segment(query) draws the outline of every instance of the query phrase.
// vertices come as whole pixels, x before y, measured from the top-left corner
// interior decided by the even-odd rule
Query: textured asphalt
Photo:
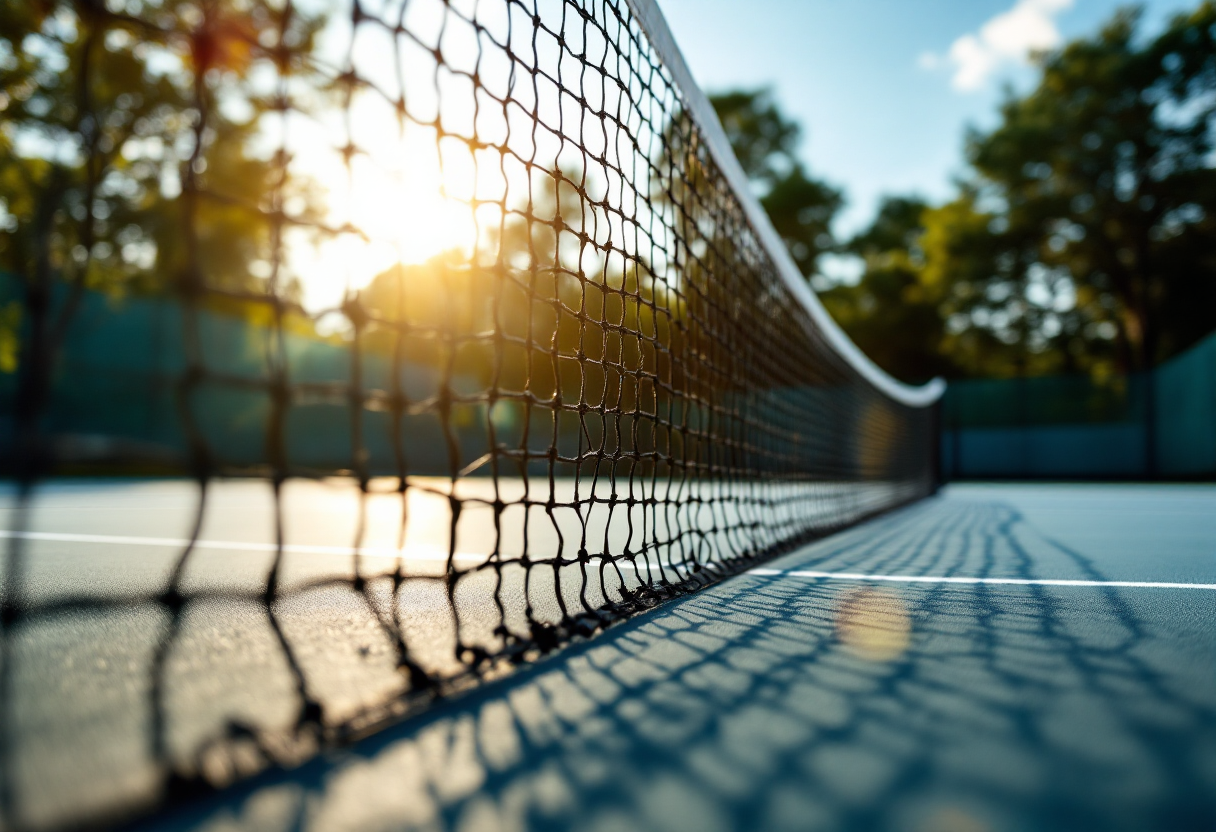
[[[350,746],[285,771],[269,771],[208,799],[146,821],[142,828],[182,830],[572,829],[607,830],[889,829],[914,831],[1216,829],[1216,486],[966,485],[854,528],[645,615]],[[4,705],[17,821],[35,827],[91,820],[149,798],[159,786],[147,712],[165,614],[157,605],[118,604],[27,627],[9,644],[16,692]],[[189,501],[158,484],[85,488],[38,513],[32,526],[62,538],[31,541],[24,585],[35,603],[70,597],[135,597],[158,587],[189,517]],[[168,756],[183,759],[228,719],[270,728],[293,720],[299,700],[278,639],[259,604],[217,600],[192,608],[160,670]],[[298,648],[295,658],[330,717],[374,703],[402,682],[365,602],[308,593],[276,609],[275,623]],[[299,501],[290,525],[311,540],[341,548],[351,540],[349,495],[319,492]],[[201,537],[266,545],[265,496],[237,488],[212,495],[227,528],[204,528]],[[210,551],[189,585],[242,586],[263,578],[268,552]],[[403,606],[420,611],[415,643],[449,617],[423,585]],[[166,540],[165,546],[88,543],[64,538],[122,528]],[[295,552],[287,584],[335,570],[333,554]],[[450,640],[423,658],[439,667],[450,653]],[[389,515],[372,544],[395,526]]]
[[[974,485],[949,487],[942,495],[862,525],[615,628],[603,636],[355,745],[288,772],[269,773],[212,801],[157,821],[155,828],[202,830],[574,829],[581,830],[905,830],[931,832],[1019,830],[1216,830],[1216,488],[1209,486]],[[987,583],[884,581],[883,576],[992,579]],[[872,576],[825,579],[822,573]]]
[[[0,572],[23,613],[0,640],[0,829],[72,828],[82,823],[105,827],[140,816],[160,804],[169,772],[219,784],[256,772],[266,759],[301,760],[316,751],[316,729],[335,734],[380,719],[418,688],[401,662],[448,682],[466,672],[457,644],[502,651],[501,625],[526,636],[531,619],[558,623],[565,608],[595,607],[621,586],[676,576],[669,565],[693,542],[703,558],[710,543],[738,545],[746,535],[780,539],[784,522],[831,524],[872,511],[873,505],[900,499],[887,485],[811,484],[764,489],[767,499],[813,491],[812,511],[775,508],[763,529],[737,531],[757,510],[751,488],[704,482],[674,486],[605,481],[590,483],[464,478],[452,495],[448,479],[412,479],[404,502],[389,481],[376,481],[365,498],[349,479],[286,482],[277,500],[268,482],[252,480],[212,481],[204,493],[186,480],[59,480],[42,483],[24,505],[14,491],[0,489]],[[578,550],[623,554],[654,538],[676,542],[612,567],[596,557],[584,565],[574,558]],[[179,564],[179,608],[159,602]],[[454,528],[456,565],[464,574],[449,588],[445,576]],[[276,600],[268,604],[264,592],[278,555]],[[622,496],[655,498],[654,508],[619,503]],[[497,496],[506,506],[497,525],[490,504]],[[564,551],[564,565],[536,561]],[[533,557],[531,569],[519,563],[525,549]],[[461,506],[455,523],[450,496]]]

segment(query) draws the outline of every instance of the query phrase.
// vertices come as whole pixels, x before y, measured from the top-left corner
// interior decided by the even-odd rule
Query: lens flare
[[[911,641],[912,623],[908,608],[899,595],[889,589],[861,588],[845,594],[838,603],[835,621],[836,636],[849,652],[861,658],[872,661],[892,661],[907,651]]]

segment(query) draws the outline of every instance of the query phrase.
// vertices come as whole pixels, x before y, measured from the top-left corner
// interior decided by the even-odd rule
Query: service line
[[[201,539],[193,540],[192,549],[249,552],[332,555],[403,559],[410,562],[447,562],[449,556],[445,547],[410,542],[402,549],[385,547],[322,545],[287,543],[281,544]],[[4,530],[0,528],[0,540],[15,539],[30,541],[185,549],[192,542],[186,538],[157,537]],[[493,559],[489,553],[457,551],[453,559],[459,563],[480,565]],[[662,566],[656,562],[645,560],[640,564],[618,559],[615,566],[626,571],[659,570]],[[504,562],[515,560],[513,556],[505,556]],[[675,569],[671,563],[661,565]],[[592,558],[598,562],[604,558]]]
[[[362,547],[285,543],[280,546],[274,543],[262,543],[198,539],[193,541],[193,548],[200,549],[252,552],[278,552],[307,554],[352,555],[395,558],[404,555],[411,560],[447,560],[448,554],[437,547],[408,544],[404,551],[386,547]],[[192,543],[188,538],[173,538],[24,531],[0,530],[0,539],[18,539],[34,541],[161,547],[183,549]],[[456,559],[465,559],[486,556],[457,552]]]
[[[876,582],[982,585],[1104,587],[1186,589],[1216,590],[1216,584],[1172,582],[1114,581],[1062,579],[1039,579],[980,577],[895,575],[815,571],[811,570],[786,570],[766,568],[753,568],[746,574],[767,577],[792,577],[833,580]]]

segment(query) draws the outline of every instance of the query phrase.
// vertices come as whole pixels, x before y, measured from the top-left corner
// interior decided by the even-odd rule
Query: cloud
[[[998,71],[1009,66],[1025,64],[1032,52],[1054,48],[1062,42],[1055,20],[1056,15],[1072,6],[1074,0],[1017,0],[1013,8],[995,16],[983,24],[977,32],[963,35],[952,44],[945,58],[929,53],[918,57],[918,65],[929,70],[947,61],[953,68],[952,86],[961,91],[972,91],[980,88]]]

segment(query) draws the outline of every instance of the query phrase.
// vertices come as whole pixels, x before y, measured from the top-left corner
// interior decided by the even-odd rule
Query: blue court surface
[[[931,832],[1011,832],[1015,830],[1216,830],[1216,486],[959,485],[641,616],[351,746],[286,771],[269,771],[202,804],[156,819],[152,828],[215,830],[561,829],[602,830],[886,829]]]

